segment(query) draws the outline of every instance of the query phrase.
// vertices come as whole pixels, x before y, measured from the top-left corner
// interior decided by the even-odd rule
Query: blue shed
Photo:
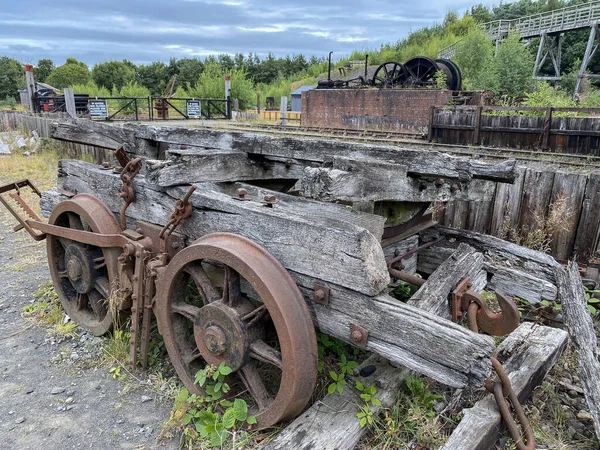
[[[301,94],[302,92],[314,89],[314,86],[301,86],[291,94],[291,111],[294,112],[301,112]]]

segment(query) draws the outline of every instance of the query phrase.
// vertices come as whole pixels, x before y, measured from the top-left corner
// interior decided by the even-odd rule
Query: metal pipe
[[[407,253],[397,256],[391,259],[386,261],[387,265],[391,267],[394,264],[400,261],[401,260],[413,255],[414,254],[437,243],[443,239],[444,238],[438,238],[438,239],[425,244],[407,252]]]
[[[401,280],[413,285],[420,286],[424,284],[426,280],[399,270],[394,269],[390,267],[388,269],[389,273],[393,278]]]
[[[328,81],[331,81],[331,76],[330,78],[331,70],[331,57],[333,53],[333,51],[331,51],[329,52],[328,61]]]

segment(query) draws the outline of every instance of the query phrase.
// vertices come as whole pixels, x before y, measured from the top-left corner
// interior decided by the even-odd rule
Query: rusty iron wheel
[[[118,268],[117,259],[122,250],[113,248],[105,249],[79,243],[70,239],[47,235],[47,251],[49,267],[56,291],[65,311],[73,321],[91,333],[98,336],[103,335],[111,329],[113,322],[108,303],[112,285],[118,278]],[[59,203],[53,210],[49,220],[50,224],[68,228],[104,234],[120,234],[121,230],[112,213],[102,201],[88,194],[79,194],[71,199]]]
[[[175,256],[158,280],[155,310],[159,328],[172,363],[181,379],[191,393],[201,393],[198,385],[194,384],[195,374],[208,363],[217,365],[224,362],[233,369],[254,401],[257,426],[264,427],[293,418],[302,412],[312,395],[316,383],[317,369],[317,348],[315,330],[306,304],[294,281],[284,267],[267,250],[248,239],[231,233],[214,233],[198,240]],[[279,386],[271,393],[259,368],[265,366],[280,377]],[[265,337],[270,327],[276,332],[275,343]],[[194,302],[188,297],[190,284],[197,296]],[[222,282],[215,281],[214,270],[216,266]]]

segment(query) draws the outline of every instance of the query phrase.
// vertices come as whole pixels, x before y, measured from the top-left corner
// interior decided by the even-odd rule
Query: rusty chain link
[[[121,171],[120,178],[122,182],[122,186],[119,195],[125,202],[120,211],[120,223],[123,231],[127,228],[126,218],[125,214],[127,209],[135,200],[135,190],[132,184],[133,179],[140,171],[142,167],[141,158],[136,158],[129,161]]]
[[[166,252],[166,241],[183,219],[188,218],[192,212],[192,203],[188,200],[197,187],[191,186],[182,200],[177,200],[175,210],[171,215],[169,221],[162,230],[159,237],[162,241],[162,245],[161,245],[163,252]]]
[[[494,353],[492,360],[492,367],[498,376],[499,381],[494,382],[490,379],[485,380],[484,384],[486,389],[493,394],[502,418],[508,429],[510,436],[515,442],[518,450],[534,450],[536,446],[532,429],[518,398],[513,389],[509,377]],[[467,312],[468,325],[472,332],[478,333],[479,329],[477,321],[477,315],[480,305],[475,302],[469,304]],[[519,427],[513,418],[510,409],[509,402],[513,408],[518,421],[520,424],[525,436],[523,441]]]

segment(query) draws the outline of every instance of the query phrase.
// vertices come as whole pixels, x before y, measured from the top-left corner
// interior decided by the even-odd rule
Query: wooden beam
[[[64,92],[64,96],[66,111],[72,118],[76,118],[77,116],[75,104],[75,101],[74,92],[72,88],[66,88],[62,91]]]
[[[390,146],[353,143],[335,140],[293,137],[284,137],[242,132],[197,128],[152,127],[144,125],[109,125],[88,120],[80,119],[75,121],[58,123],[54,126],[52,138],[66,140],[108,148],[115,148],[125,142],[127,151],[136,152],[137,140],[149,140],[174,144],[230,151],[240,151],[257,155],[271,156],[302,161],[323,163],[335,156],[345,156],[349,158],[366,158],[406,165],[409,174],[417,176],[426,176],[443,177],[466,181],[472,178],[489,179],[496,181],[513,182],[516,176],[516,160],[511,160],[496,164],[490,164],[484,169],[481,162],[473,163],[469,158],[457,157],[433,151],[413,150]]]
[[[395,403],[398,391],[405,377],[412,372],[405,368],[393,368],[386,360],[374,355],[366,360],[361,366],[374,365],[376,370],[370,377],[355,376],[350,378],[342,393],[336,393],[325,396],[322,400],[317,402],[280,432],[273,441],[265,446],[264,450],[330,450],[353,449],[368,428],[359,426],[359,421],[356,416],[359,405],[364,403],[354,385],[357,380],[365,386],[376,385],[377,389],[375,396],[381,401],[382,407],[370,405],[370,409],[375,416],[383,408],[389,408]]]
[[[332,168],[325,168],[307,167],[300,181],[300,189],[304,196],[325,201],[393,201],[422,202],[460,200],[490,200],[493,196],[495,187],[493,183],[485,182],[479,183],[473,182],[467,183],[441,178],[414,178],[408,175],[408,166],[382,161],[362,158],[342,157],[333,157]]]
[[[578,372],[582,385],[585,397],[592,416],[597,437],[600,439],[600,362],[598,358],[598,344],[594,324],[587,308],[587,302],[577,263],[570,262],[566,270],[561,267],[555,268],[555,274],[558,285],[559,298],[561,303],[565,322],[568,328],[571,339],[578,355],[579,368]]]
[[[471,247],[466,244],[460,244],[458,248],[444,261],[440,265],[419,289],[411,298],[408,303],[447,319],[451,318],[449,299],[450,293],[466,276],[470,276],[472,280],[476,278],[482,270],[484,258],[482,254],[477,252]],[[485,288],[485,279],[483,285],[473,287],[475,291]]]
[[[545,376],[558,360],[567,345],[568,337],[565,331],[555,328],[541,326],[531,323],[523,323],[520,327],[508,336],[498,348],[498,358],[503,364],[509,376],[513,389],[522,403],[530,396],[534,388],[542,382]],[[493,447],[499,436],[501,417],[492,394],[488,394],[485,398],[477,402],[474,407],[463,410],[464,415],[461,421],[441,450],[488,450]]]

